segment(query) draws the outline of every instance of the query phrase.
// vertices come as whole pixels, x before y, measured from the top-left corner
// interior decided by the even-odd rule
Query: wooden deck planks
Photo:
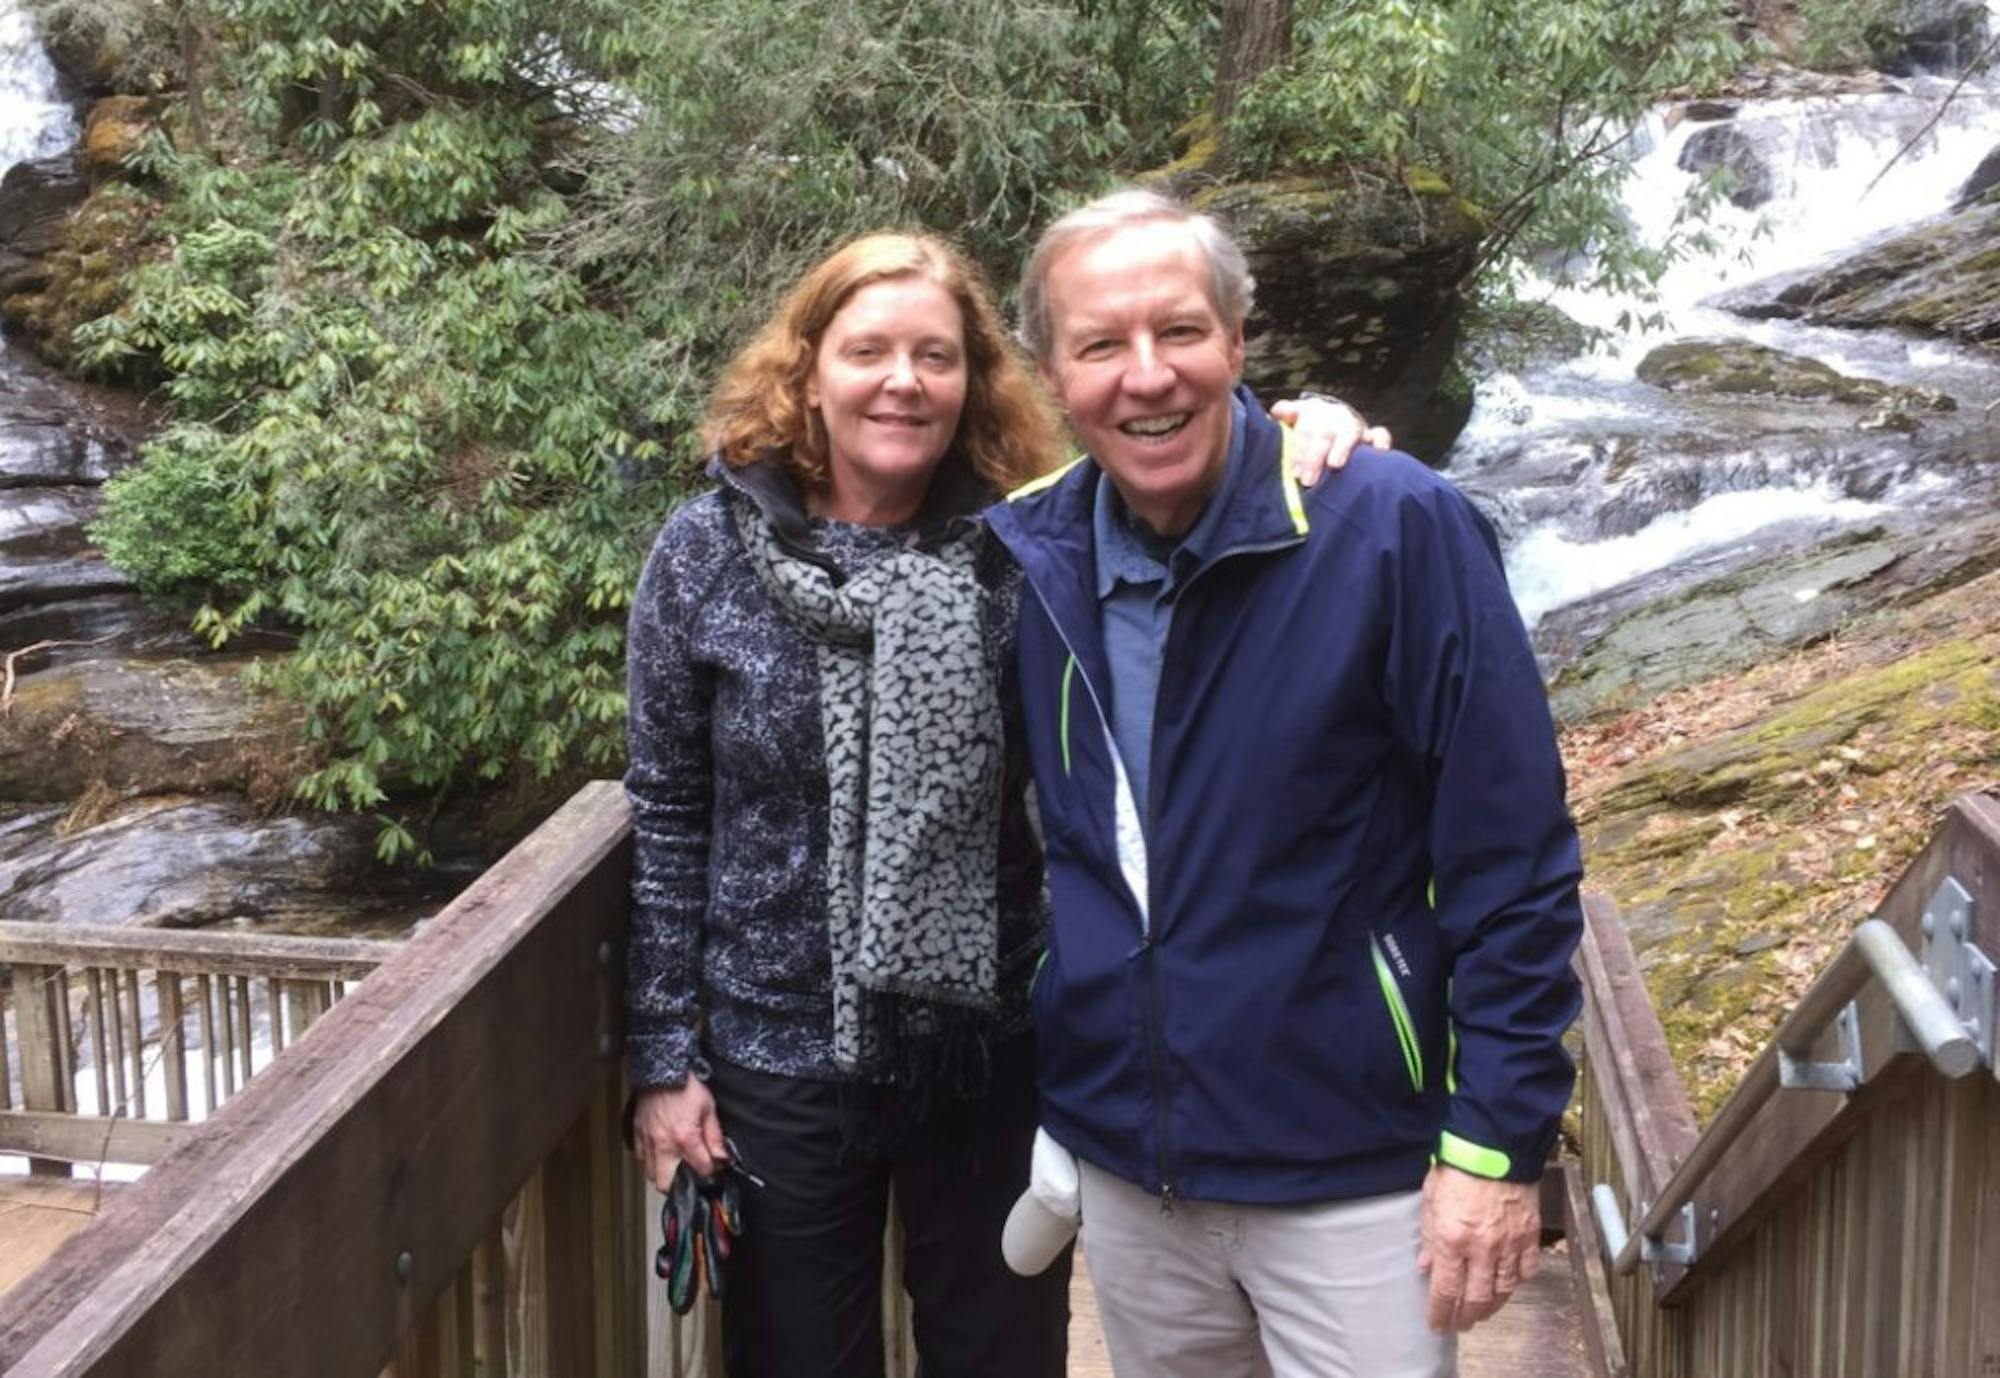
[[[1102,1335],[1084,1252],[1079,1244],[1076,1254],[1070,1293],[1070,1315],[1068,1372],[1069,1378],[1111,1378],[1112,1370]]]
[[[1593,1378],[1593,1369],[1575,1307],[1570,1255],[1564,1247],[1543,1249],[1541,1268],[1534,1279],[1522,1287],[1496,1316],[1463,1336],[1460,1343],[1459,1378]]]
[[[4,1294],[50,1255],[62,1242],[83,1228],[96,1213],[106,1188],[94,1181],[73,1181],[64,1177],[0,1176],[0,1296]]]

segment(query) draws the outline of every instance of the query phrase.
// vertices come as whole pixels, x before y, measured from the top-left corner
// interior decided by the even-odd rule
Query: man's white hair
[[[1100,197],[1060,217],[1043,232],[1024,268],[1020,290],[1021,330],[1025,342],[1037,364],[1050,364],[1053,343],[1048,294],[1048,273],[1053,260],[1068,247],[1130,226],[1163,222],[1185,226],[1206,260],[1209,273],[1209,297],[1226,326],[1233,328],[1245,322],[1253,303],[1255,283],[1242,250],[1217,220],[1157,191],[1131,187]]]

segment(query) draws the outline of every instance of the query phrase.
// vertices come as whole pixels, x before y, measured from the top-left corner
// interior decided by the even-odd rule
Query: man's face
[[[1068,414],[1077,438],[1115,484],[1132,512],[1162,535],[1179,535],[1191,526],[1222,478],[1231,434],[1231,391],[1244,362],[1241,322],[1225,323],[1209,294],[1209,270],[1204,254],[1186,226],[1164,221],[1129,226],[1068,247],[1052,260],[1047,281],[1052,344],[1043,375]]]

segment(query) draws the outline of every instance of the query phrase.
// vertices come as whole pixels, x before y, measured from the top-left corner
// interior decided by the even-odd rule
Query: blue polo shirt
[[[1093,519],[1100,626],[1110,677],[1111,729],[1130,783],[1143,828],[1150,820],[1150,750],[1158,683],[1175,597],[1188,575],[1214,553],[1209,549],[1221,508],[1211,502],[1179,541],[1157,537],[1130,513],[1107,475],[1098,482]],[[1241,401],[1231,398],[1231,431],[1223,481],[1244,462],[1246,422]]]

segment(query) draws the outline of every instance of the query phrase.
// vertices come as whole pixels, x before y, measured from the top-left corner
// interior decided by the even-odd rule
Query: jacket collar
[[[1229,466],[1202,520],[1215,516],[1194,569],[1236,553],[1281,547],[1303,539],[1308,526],[1302,497],[1284,462],[1285,430],[1271,419],[1249,390],[1239,385],[1234,392],[1243,409],[1245,451],[1240,464]],[[1095,463],[1081,456],[1068,467],[1018,489],[989,513],[989,520],[1021,559],[1031,546],[1059,559],[1091,559],[1096,489],[1106,478]]]

